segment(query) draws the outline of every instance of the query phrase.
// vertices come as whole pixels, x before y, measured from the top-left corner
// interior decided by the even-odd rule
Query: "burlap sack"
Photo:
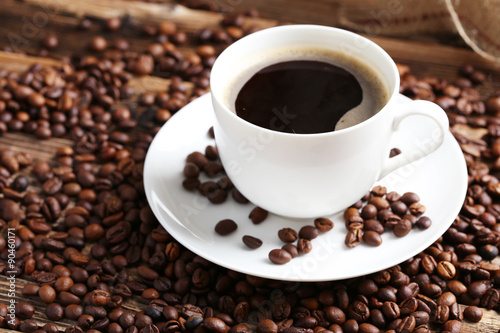
[[[458,33],[472,49],[486,58],[496,61],[500,61],[500,0],[352,0],[340,12],[341,24],[349,28],[371,35],[379,35],[406,36],[417,33],[433,33],[437,34],[450,33]]]

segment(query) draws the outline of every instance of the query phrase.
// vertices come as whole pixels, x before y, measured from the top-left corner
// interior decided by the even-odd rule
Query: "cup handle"
[[[449,124],[447,116],[443,109],[436,104],[428,101],[419,100],[406,103],[399,106],[398,115],[393,119],[392,131],[395,132],[398,128],[402,120],[410,116],[418,115],[419,116],[425,116],[432,119],[436,124],[439,131],[438,136],[430,138],[430,142],[421,145],[408,152],[404,151],[400,154],[391,158],[387,157],[383,163],[383,165],[379,180],[400,167],[406,165],[426,156],[433,152],[441,146],[444,141],[445,134],[449,129]]]

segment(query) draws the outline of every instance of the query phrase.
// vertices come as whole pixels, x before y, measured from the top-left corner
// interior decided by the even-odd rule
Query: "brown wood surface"
[[[125,23],[123,28],[114,33],[101,32],[109,40],[122,36],[130,40],[132,50],[143,50],[153,39],[142,36],[140,27],[144,24],[157,24],[165,20],[173,21],[182,29],[191,34],[204,27],[217,28],[222,15],[216,13],[188,9],[173,2],[149,3],[127,0],[89,0],[82,2],[71,0],[25,0],[21,2],[13,0],[0,0],[0,47],[12,47],[10,38],[16,34],[27,40],[20,49],[36,55],[40,39],[48,32],[57,33],[61,45],[49,56],[59,59],[76,51],[87,53],[86,46],[91,36],[97,32],[101,33],[100,20],[112,17],[122,17]],[[458,68],[465,63],[470,63],[489,74],[488,80],[481,90],[484,95],[500,89],[500,65],[485,60],[470,50],[434,44],[381,37],[370,38],[383,47],[396,61],[410,65],[413,73],[420,77],[431,75],[451,80],[457,78]],[[328,16],[336,19],[340,1],[317,0],[313,1],[293,1],[293,5],[285,5],[284,1],[258,1],[254,3],[265,15],[277,19],[247,19],[246,26],[257,25],[264,28],[276,25],[279,22],[318,23],[329,24],[326,20]],[[9,149],[29,152],[37,160],[51,160],[57,148],[71,144],[71,140],[55,139],[40,141],[31,136],[18,133],[8,133],[0,138],[0,149]],[[59,66],[61,61],[52,59],[0,52],[0,68],[21,72],[33,63],[41,63],[48,66]],[[497,312],[484,310],[484,316],[479,324],[464,322],[462,332],[468,333],[487,332],[497,332],[500,327],[500,317]],[[151,76],[133,78],[128,84],[134,87],[137,93],[145,91],[163,91],[169,86],[169,80]],[[21,295],[22,286],[30,282],[19,277],[16,281],[18,302],[24,300],[34,305],[37,309],[35,318],[41,326],[48,322],[43,310],[45,305],[38,299],[24,299]],[[49,16],[48,21],[30,36],[26,35],[26,19],[31,20],[40,12],[45,13]],[[77,31],[75,27],[83,16],[92,18],[96,23],[90,32]],[[145,303],[139,298],[134,297],[126,302],[125,308],[138,311],[145,309]],[[7,292],[8,284],[5,276],[0,276],[0,302],[8,302]],[[61,331],[73,322],[64,320],[56,323]],[[188,44],[180,48],[185,53],[193,50],[194,45]],[[242,0],[238,6],[243,7],[248,4]],[[326,21],[317,21],[320,14]],[[500,264],[499,257],[494,262]]]

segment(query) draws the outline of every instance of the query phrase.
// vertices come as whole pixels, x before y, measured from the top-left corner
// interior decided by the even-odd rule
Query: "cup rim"
[[[210,75],[210,86],[212,98],[215,101],[221,106],[224,113],[228,114],[235,121],[245,126],[258,130],[263,131],[271,135],[275,135],[293,138],[311,138],[342,135],[359,129],[368,125],[382,117],[387,111],[388,107],[393,101],[395,97],[399,92],[400,78],[395,62],[384,49],[377,44],[366,37],[361,35],[344,29],[322,25],[304,24],[293,24],[268,28],[255,32],[240,39],[229,46],[218,56],[212,68]],[[229,51],[252,39],[259,38],[260,35],[269,33],[278,30],[301,30],[303,29],[320,30],[349,35],[356,38],[361,38],[363,42],[368,44],[373,48],[377,50],[384,59],[393,69],[394,85],[392,91],[389,91],[389,98],[383,107],[374,115],[358,124],[342,129],[328,132],[314,133],[292,133],[276,131],[256,125],[243,119],[225,105],[216,93],[213,88],[214,77],[222,66],[223,55]]]

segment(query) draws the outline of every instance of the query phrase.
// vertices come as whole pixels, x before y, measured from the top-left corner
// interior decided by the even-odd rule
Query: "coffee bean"
[[[412,204],[420,201],[420,199],[418,195],[412,192],[406,192],[401,196],[400,200],[408,206],[409,206]]]
[[[437,265],[437,272],[440,277],[444,279],[451,279],[455,276],[456,272],[456,270],[455,266],[451,263],[447,261],[440,261]]]
[[[364,221],[364,229],[363,227],[364,232],[369,231],[374,231],[380,234],[383,234],[385,231],[384,226],[377,220],[369,219],[371,220],[368,220]]]
[[[215,227],[215,232],[222,236],[225,236],[233,232],[237,229],[237,225],[233,220],[229,219],[225,219],[218,222]]]
[[[241,204],[245,204],[249,203],[249,200],[245,197],[235,188],[234,188],[232,192],[231,191],[232,197],[236,202]]]
[[[291,256],[293,258],[297,257],[299,254],[299,252],[296,246],[292,244],[288,243],[283,246],[282,249],[288,252]]]
[[[380,234],[375,231],[367,230],[368,231],[364,231],[362,238],[364,243],[371,246],[378,246],[382,244],[382,239],[380,235]]]
[[[349,319],[343,324],[342,328],[343,332],[350,333],[355,333],[359,331],[359,325],[357,321],[353,319]]]
[[[369,199],[369,203],[375,206],[378,211],[385,209],[388,209],[390,206],[389,202],[384,198],[377,196],[375,196]]]
[[[395,201],[390,204],[390,206],[391,210],[397,215],[401,216],[405,215],[408,209],[407,205],[404,202],[400,201]]]
[[[432,222],[431,219],[425,216],[422,216],[417,220],[416,225],[419,229],[423,229],[421,230],[427,229],[431,226]]]
[[[259,239],[255,237],[247,235],[244,235],[242,239],[243,243],[249,248],[251,249],[255,249],[259,248],[262,244],[262,240]]]
[[[463,314],[464,318],[468,321],[475,323],[479,322],[482,318],[483,314],[482,310],[478,307],[476,306],[469,306],[464,309]]]
[[[259,207],[256,207],[250,212],[249,217],[253,224],[259,224],[263,222],[267,217],[269,212]]]
[[[15,304],[15,311],[16,315],[20,317],[22,319],[27,319],[31,318],[34,314],[35,310],[33,306],[32,305],[25,302],[20,302]]]
[[[377,214],[378,211],[376,206],[373,204],[369,203],[364,206],[361,211],[361,217],[364,219],[372,219],[376,218]]]
[[[44,285],[40,287],[38,291],[38,295],[42,301],[43,302],[47,304],[53,303],[56,297],[56,292],[52,286],[48,285]]]
[[[291,243],[295,242],[298,238],[298,232],[291,228],[283,228],[278,231],[278,236],[280,240],[286,243]]]
[[[200,172],[199,168],[196,164],[189,162],[185,165],[183,173],[185,177],[190,178],[196,178],[198,177]]]
[[[106,20],[105,28],[110,31],[115,31],[119,30],[121,26],[121,22],[120,18],[116,17],[114,17]]]
[[[37,330],[38,329],[38,325],[36,321],[31,319],[26,319],[28,320],[23,320],[19,325],[19,330],[22,332],[26,332],[31,333]]]
[[[54,321],[58,321],[62,319],[64,315],[64,311],[63,307],[59,304],[55,303],[50,303],[45,309],[45,313],[48,319]]]
[[[56,35],[50,34],[46,34],[44,38],[42,40],[42,45],[46,48],[50,50],[52,50],[58,47],[59,43],[59,42]]]
[[[205,318],[204,323],[204,327],[207,329],[211,332],[218,333],[226,333],[228,330],[226,323],[222,320],[218,318],[214,317],[208,317],[210,318]]]
[[[318,218],[314,220],[314,224],[317,229],[321,232],[326,232],[331,230],[332,229],[333,229],[334,224],[330,219],[324,218]]]
[[[306,254],[312,251],[312,244],[310,240],[305,238],[300,238],[297,243],[297,248],[299,252],[299,253]]]
[[[349,318],[356,320],[358,322],[363,322],[367,320],[370,315],[370,311],[367,305],[364,303],[360,301],[356,300],[354,300],[349,306],[347,310],[347,314]]]
[[[345,245],[350,248],[356,247],[357,246],[361,243],[362,239],[362,231],[359,229],[352,229],[354,230],[349,230],[345,238]]]
[[[268,256],[270,261],[276,264],[280,264],[281,265],[289,262],[292,258],[291,254],[286,251],[282,249],[273,249],[275,250],[271,250]]]
[[[204,169],[205,165],[207,165],[209,162],[205,155],[199,152],[193,152],[187,156],[186,161],[188,163],[193,163],[199,167],[200,169]]]
[[[298,234],[300,238],[311,240],[315,238],[319,235],[319,231],[318,230],[315,226],[311,226],[307,225],[308,226],[304,226],[300,229]]]
[[[418,217],[419,216],[425,213],[426,209],[426,207],[418,202],[414,202],[416,203],[412,203],[409,207],[409,210],[413,215]]]
[[[398,237],[403,237],[407,235],[411,230],[412,229],[412,225],[410,221],[406,219],[403,218],[403,219],[398,220],[396,224],[394,225],[393,229],[393,233]]]
[[[393,320],[399,317],[400,315],[400,311],[399,307],[395,302],[387,301],[385,302],[384,302],[381,309],[385,317],[389,320]]]
[[[90,42],[89,46],[88,46],[90,50],[98,52],[103,52],[107,47],[107,42],[103,37],[99,36],[94,36]]]

